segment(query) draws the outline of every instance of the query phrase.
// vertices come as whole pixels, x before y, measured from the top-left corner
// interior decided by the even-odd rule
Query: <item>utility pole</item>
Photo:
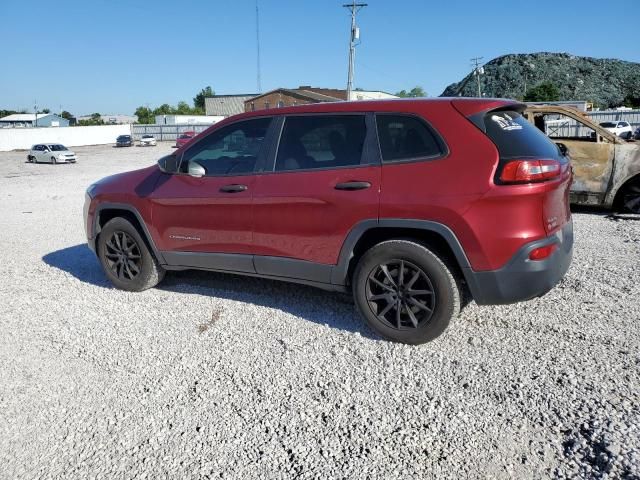
[[[257,56],[257,93],[261,93],[262,90],[261,85],[261,70],[260,49],[260,45],[259,22],[259,17],[258,0],[256,0],[255,4],[256,16],[256,34]]]
[[[343,7],[350,9],[351,13],[351,28],[350,37],[349,60],[347,92],[347,100],[351,100],[351,95],[353,88],[353,80],[355,56],[356,41],[359,40],[359,29],[356,25],[356,12],[369,5],[365,3],[356,3],[356,0],[353,0],[353,4],[343,4]]]
[[[34,104],[35,118],[35,125],[33,126],[37,127],[38,125],[38,117],[37,102],[38,101],[34,100]]]
[[[481,61],[484,57],[475,57],[471,59],[472,65],[474,68],[474,74],[476,77],[477,81],[478,97],[482,98],[481,86],[480,75],[484,74],[484,70],[482,66],[481,65]]]

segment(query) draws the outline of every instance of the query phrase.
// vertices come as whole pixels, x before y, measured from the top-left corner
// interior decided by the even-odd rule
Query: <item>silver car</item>
[[[76,156],[75,152],[68,150],[64,145],[58,144],[37,144],[33,145],[28,155],[28,161],[36,163],[43,162],[55,164],[58,163],[76,163]]]

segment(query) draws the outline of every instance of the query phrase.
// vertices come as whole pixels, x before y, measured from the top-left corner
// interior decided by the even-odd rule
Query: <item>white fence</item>
[[[41,128],[0,128],[0,151],[23,150],[30,149],[32,145],[40,143],[60,143],[66,146],[77,146],[115,143],[117,136],[125,134],[131,134],[131,125],[106,125],[100,126],[55,127]]]
[[[176,125],[136,124],[131,126],[134,140],[139,140],[145,134],[151,134],[159,141],[173,141],[182,133],[190,131],[196,132],[197,134],[202,132],[211,126],[211,124],[194,124]]]
[[[622,121],[627,121],[635,128],[640,127],[640,110],[624,110],[622,111],[611,110],[607,111],[587,112],[588,116],[596,123]]]

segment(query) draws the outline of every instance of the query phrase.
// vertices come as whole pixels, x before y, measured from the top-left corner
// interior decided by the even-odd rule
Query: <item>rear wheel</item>
[[[378,244],[363,255],[358,264],[353,277],[353,291],[355,302],[370,326],[384,337],[395,341],[412,344],[422,344],[434,339],[444,332],[451,320],[460,310],[460,289],[450,270],[441,258],[424,246],[414,242],[405,240],[390,240]]]
[[[165,270],[160,266],[137,230],[130,222],[123,218],[118,217],[109,221],[101,231],[98,240],[98,255],[103,268],[108,278],[115,286],[124,290],[135,291],[142,291],[155,286],[164,278]]]

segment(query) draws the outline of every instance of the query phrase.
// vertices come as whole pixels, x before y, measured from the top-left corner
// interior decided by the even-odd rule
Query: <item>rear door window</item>
[[[275,171],[286,171],[344,167],[360,165],[362,158],[366,135],[366,127],[365,116],[361,114],[355,115],[324,115],[294,116],[286,118],[277,154],[275,167]]]
[[[423,121],[413,116],[389,114],[377,114],[376,120],[381,153],[383,162],[390,162],[439,157],[446,153],[446,147],[440,137]]]
[[[497,147],[502,159],[515,158],[545,158],[554,159],[560,157],[558,148],[544,133],[529,122],[518,111],[495,111],[485,114],[484,123],[486,133]]]

